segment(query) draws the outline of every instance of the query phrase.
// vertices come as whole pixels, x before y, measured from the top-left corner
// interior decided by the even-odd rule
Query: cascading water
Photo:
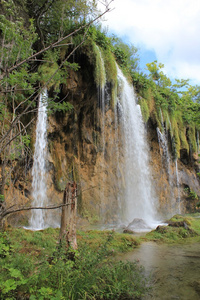
[[[161,157],[162,157],[162,163],[165,168],[167,172],[170,185],[171,185],[171,180],[170,163],[170,157],[168,148],[168,144],[165,132],[165,128],[163,126],[163,134],[157,126],[157,133],[159,145]]]
[[[139,105],[137,105],[133,88],[129,84],[119,68],[118,69],[118,79],[119,89],[118,100],[121,104],[122,139],[123,139],[122,143],[124,148],[123,168],[125,188],[124,195],[124,200],[122,204],[123,212],[122,220],[129,223],[135,219],[143,219],[150,228],[156,227],[155,214],[155,202],[156,200],[153,194],[151,180],[151,176],[149,168],[149,164],[148,149],[146,139],[145,129]]]
[[[37,123],[36,126],[36,136],[34,156],[33,160],[32,177],[32,195],[33,199],[32,206],[39,207],[46,205],[47,198],[46,194],[47,190],[46,175],[47,138],[46,134],[47,132],[47,102],[48,96],[45,88],[40,95],[39,102]],[[32,215],[30,221],[30,228],[36,230],[40,230],[48,227],[45,223],[45,210],[35,209],[37,210],[32,210]]]
[[[105,98],[106,90],[105,92],[106,80],[106,74],[104,62],[100,48],[96,45],[97,60],[96,61],[96,77],[98,93],[98,119],[97,121],[98,125],[101,129],[101,145],[103,157],[101,168],[99,171],[101,173],[102,181],[102,186],[100,182],[100,186],[99,188],[100,192],[100,200],[101,204],[100,209],[100,213],[103,220],[104,212],[104,196],[105,176],[105,169],[106,169],[104,157],[105,155]]]
[[[177,213],[181,214],[179,213],[181,213],[180,200],[180,193],[179,178],[179,174],[178,167],[177,158],[175,161],[176,178],[177,186],[177,200],[178,204]]]
[[[159,128],[157,128],[158,144],[159,142],[160,153],[162,160],[163,171],[165,169],[167,173],[170,189],[169,194],[170,192],[170,199],[168,207],[168,211],[171,215],[175,213],[180,213],[180,195],[179,180],[178,167],[177,158],[175,161],[175,174],[172,174],[171,169],[173,165],[172,166],[172,161],[171,161],[168,147],[168,143],[166,131],[163,119],[162,112],[161,110],[161,121],[162,125],[163,133],[161,132]],[[170,120],[168,115],[169,130],[172,132]],[[176,180],[176,185],[175,183],[174,176]]]
[[[98,61],[99,68],[99,72],[100,76],[98,84],[98,105],[100,109],[100,112],[98,118],[98,122],[101,128],[102,144],[102,148],[103,156],[105,153],[105,94],[106,78],[106,74],[105,70],[104,61],[100,50],[98,46],[97,47],[96,45],[99,56],[99,63]]]

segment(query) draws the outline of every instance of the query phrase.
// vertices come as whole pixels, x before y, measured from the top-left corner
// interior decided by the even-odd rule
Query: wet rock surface
[[[122,231],[125,233],[133,234],[134,233],[138,231],[139,230],[148,230],[149,228],[149,227],[146,222],[142,219],[138,218],[136,218]]]

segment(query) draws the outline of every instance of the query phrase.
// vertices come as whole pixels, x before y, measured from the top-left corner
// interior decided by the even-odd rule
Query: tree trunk
[[[77,184],[74,182],[68,182],[66,187],[64,191],[63,200],[63,204],[69,204],[67,205],[62,207],[61,223],[60,234],[60,241],[66,240],[67,247],[72,247],[73,249],[77,249],[76,230],[76,223],[77,203]]]

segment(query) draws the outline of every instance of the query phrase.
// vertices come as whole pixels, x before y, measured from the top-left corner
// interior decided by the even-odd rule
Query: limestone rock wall
[[[160,215],[166,217],[171,216],[176,213],[182,213],[193,212],[198,210],[196,206],[199,201],[198,197],[200,196],[200,180],[198,174],[200,166],[197,154],[193,154],[190,158],[188,155],[177,160],[177,166],[174,158],[172,157],[169,151],[170,157],[169,169],[166,168],[166,163],[167,162],[163,161],[162,154],[160,150],[159,145],[156,129],[156,125],[150,119],[147,126],[148,137],[150,148],[150,155],[151,159],[150,162],[152,173],[153,181],[153,185],[157,196],[159,200],[159,204],[158,211]],[[169,150],[171,145],[169,140]],[[198,196],[195,198],[192,194]]]
[[[120,124],[116,124],[115,111],[110,105],[108,96],[105,106],[105,115],[102,114],[102,110],[99,106],[98,90],[94,82],[93,75],[93,68],[86,61],[79,72],[70,72],[67,82],[67,85],[62,87],[60,94],[60,99],[64,98],[73,105],[73,109],[66,113],[60,112],[53,114],[49,117],[48,134],[48,145],[49,149],[48,164],[48,198],[51,204],[62,203],[63,191],[68,180],[75,180],[78,185],[78,212],[80,217],[92,223],[97,222],[114,222],[118,220],[120,207],[122,204],[120,201],[125,185],[122,172],[117,166],[117,160],[123,161],[123,154],[120,150]],[[177,175],[175,162],[171,159],[169,170],[166,169],[163,163],[162,156],[160,152],[156,130],[156,125],[150,119],[147,125],[148,138],[150,153],[150,165],[152,174],[153,184],[158,201],[158,205],[157,209],[160,216],[164,218],[178,212],[180,207],[182,213],[190,211],[195,211],[198,200],[191,196],[191,191],[200,197],[200,183],[197,174],[199,170],[198,157],[188,157],[182,148],[182,155],[180,160],[178,160],[178,169],[179,183],[177,186]],[[31,161],[25,175],[23,170],[13,184],[7,188],[7,195],[11,205],[13,198],[16,204],[31,204]],[[24,218],[29,218],[30,213],[25,213],[18,216],[14,216],[10,219],[15,223]],[[56,211],[53,217],[58,224],[60,216],[60,211]]]

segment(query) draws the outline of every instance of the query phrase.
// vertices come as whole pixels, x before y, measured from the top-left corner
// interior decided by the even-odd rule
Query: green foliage
[[[73,105],[68,102],[54,102],[50,101],[48,105],[48,110],[49,114],[51,114],[57,112],[67,112],[73,109]]]
[[[144,94],[147,89],[149,88],[150,84],[150,83],[146,75],[142,73],[138,72],[132,72],[132,78],[133,84],[135,88],[137,93],[141,96],[145,98],[145,94]]]
[[[89,35],[91,38],[97,45],[105,50],[109,49],[110,51],[111,47],[111,41],[109,37],[107,37],[105,32],[103,30],[102,32],[101,26],[97,26],[92,25],[89,29]]]
[[[199,197],[198,196],[196,192],[189,188],[185,188],[186,189],[184,189],[186,193],[187,191],[188,197],[192,200],[198,200]]]
[[[137,70],[139,61],[138,52],[137,54],[138,50],[135,46],[131,45],[129,45],[125,43],[119,38],[115,36],[113,36],[111,37],[112,47],[112,51],[115,57],[117,62],[127,76],[132,76],[133,73]]]
[[[2,204],[5,200],[5,196],[1,194],[0,195],[0,204]]]
[[[4,278],[7,277],[8,279],[0,283],[0,289],[3,297],[5,295],[7,299],[15,299],[15,297],[13,297],[18,287],[21,287],[26,284],[28,280],[24,278],[24,277],[20,271],[11,267],[6,267],[5,265],[4,270]]]
[[[160,129],[162,132],[162,122],[164,122],[166,129],[170,132],[172,148],[174,148],[174,155],[179,157],[181,148],[187,149],[188,154],[191,150],[196,153],[197,149],[196,133],[199,129],[200,108],[198,100],[199,98],[199,87],[193,87],[189,85],[188,80],[182,80],[175,79],[176,83],[172,85],[171,81],[163,72],[164,65],[155,61],[146,65],[149,72],[149,78],[142,74],[135,72],[132,77],[137,93],[142,97],[141,106],[144,118],[150,117],[149,116],[147,108],[148,105],[150,116]],[[150,101],[150,98],[154,100]]]
[[[65,241],[55,249],[56,239],[58,235],[58,230],[53,229],[49,229],[39,232],[24,231],[23,229],[13,229],[8,232],[15,251],[9,254],[9,257],[0,258],[0,297],[3,299],[17,299],[17,297],[33,299],[78,299],[128,299],[139,298],[143,296],[147,290],[147,282],[144,276],[143,268],[136,263],[124,262],[111,260],[116,249],[120,249],[120,244],[126,243],[131,240],[131,237],[125,235],[117,245],[115,239],[117,234],[113,232],[92,232],[82,233],[78,237],[78,242],[81,242],[78,251],[66,248]],[[93,247],[89,246],[94,237],[102,236],[98,243],[93,243]],[[86,237],[83,243],[83,237]]]
[[[91,15],[96,16],[96,1],[90,1],[90,2],[83,0],[75,1],[77,0],[70,0],[66,1],[64,0],[50,1],[46,1],[34,0],[27,2],[26,6],[30,16],[34,19],[37,30],[41,40],[44,44],[49,43],[58,39],[58,38],[66,35],[78,28],[83,24],[84,24],[85,20],[91,18]],[[38,15],[40,16],[38,19]]]
[[[8,256],[9,256],[12,251],[12,249],[10,241],[6,232],[0,232],[0,258],[4,258]]]

